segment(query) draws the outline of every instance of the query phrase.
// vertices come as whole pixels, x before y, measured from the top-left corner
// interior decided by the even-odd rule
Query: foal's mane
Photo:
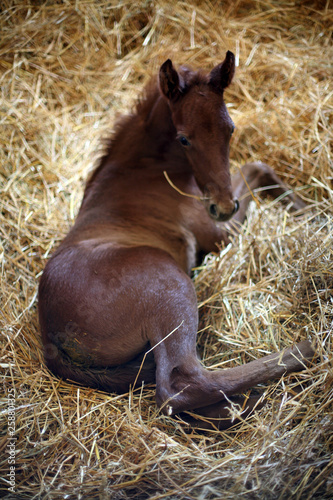
[[[151,78],[132,108],[132,112],[119,117],[114,125],[110,135],[101,141],[103,152],[102,156],[99,158],[95,167],[88,179],[85,190],[85,194],[89,190],[95,179],[108,162],[112,153],[114,146],[130,124],[135,120],[144,124],[160,94],[159,90],[158,81],[156,76]]]
[[[149,80],[141,94],[134,105],[131,113],[121,116],[116,122],[110,137],[102,141],[104,152],[88,180],[86,186],[85,195],[92,185],[97,176],[109,162],[116,144],[127,133],[132,133],[133,127],[143,127],[147,122],[156,102],[161,96],[158,80],[156,75]],[[207,84],[208,80],[207,74],[200,71],[194,71],[183,65],[179,70],[181,94],[184,95],[194,86],[202,84]]]

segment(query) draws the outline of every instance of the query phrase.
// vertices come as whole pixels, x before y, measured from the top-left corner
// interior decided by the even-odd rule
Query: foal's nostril
[[[220,211],[217,205],[212,203],[209,207],[209,213],[212,218],[220,222],[224,222],[228,220],[237,212],[239,208],[239,204],[238,200],[234,200],[234,207],[231,213],[224,213]]]
[[[209,207],[209,211],[210,215],[214,218],[217,218],[219,214],[218,209],[216,204],[211,204]]]

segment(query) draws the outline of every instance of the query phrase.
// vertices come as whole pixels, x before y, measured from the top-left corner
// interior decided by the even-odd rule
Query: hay
[[[332,498],[333,485],[332,432],[333,401],[332,384],[332,324],[333,320],[332,213],[333,196],[331,152],[332,136],[332,42],[333,11],[330,1],[282,1],[168,2],[73,0],[50,2],[2,0],[0,24],[1,112],[0,184],[1,192],[1,369],[3,376],[1,427],[1,495],[10,498],[9,480],[15,481],[15,498],[106,498],[281,499]],[[237,126],[232,143],[231,160],[233,167],[248,160],[265,160],[312,205],[297,219],[274,202],[251,208],[247,224],[232,246],[222,249],[219,255],[209,256],[195,277],[201,312],[200,349],[208,367],[228,367],[250,360],[308,337],[316,338],[318,358],[311,368],[261,388],[269,396],[269,404],[249,420],[226,432],[189,430],[181,422],[158,414],[152,386],[119,397],[58,381],[46,369],[42,358],[36,311],[37,282],[46,261],[70,227],[77,212],[89,168],[101,153],[100,138],[107,135],[118,112],[128,111],[146,80],[168,56],[181,63],[209,68],[221,61],[227,48],[234,51],[239,65],[235,81],[226,94],[230,113]]]

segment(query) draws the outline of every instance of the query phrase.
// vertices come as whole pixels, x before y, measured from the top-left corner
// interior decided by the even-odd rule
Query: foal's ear
[[[223,92],[224,89],[229,86],[233,78],[235,71],[235,56],[231,51],[227,51],[225,59],[222,63],[216,66],[211,72],[209,76],[209,84],[214,87],[214,89],[220,91],[218,92]]]
[[[179,97],[181,93],[180,84],[180,79],[178,73],[174,68],[171,59],[167,59],[163,64],[160,69],[159,74],[159,81],[161,92],[170,100],[175,100]]]

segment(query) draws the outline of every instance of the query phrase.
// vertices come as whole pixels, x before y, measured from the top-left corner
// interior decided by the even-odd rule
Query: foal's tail
[[[75,363],[63,352],[58,347],[56,356],[50,356],[49,352],[44,352],[47,366],[56,376],[65,380],[76,382],[85,386],[111,393],[113,392],[120,394],[125,393],[131,388],[137,388],[144,384],[155,383],[155,375],[156,367],[152,351],[147,356],[143,353],[127,363],[113,367],[98,367]]]

